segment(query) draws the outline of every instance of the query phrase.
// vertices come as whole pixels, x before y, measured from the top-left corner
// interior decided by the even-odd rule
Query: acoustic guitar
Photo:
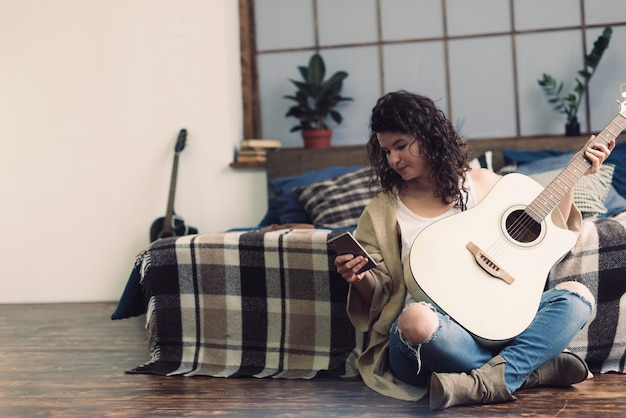
[[[496,348],[511,340],[525,330],[535,317],[549,270],[575,246],[577,235],[566,229],[560,211],[555,209],[563,198],[591,166],[584,154],[587,146],[577,153],[563,170],[545,189],[529,177],[515,173],[503,176],[481,202],[471,209],[435,222],[421,232],[412,244],[406,282],[410,293],[417,300],[424,300],[436,305],[473,335],[477,341],[488,347]],[[620,112],[594,140],[594,144],[608,144],[626,128],[626,100],[620,104]]]
[[[168,202],[165,217],[160,217],[153,222],[150,229],[150,241],[153,242],[161,238],[176,236],[182,236],[190,234],[195,234],[199,231],[193,227],[185,225],[183,218],[176,214],[174,210],[174,199],[176,186],[179,154],[184,150],[186,143],[186,137],[187,133],[186,129],[181,129],[174,150],[175,152],[171,177]]]

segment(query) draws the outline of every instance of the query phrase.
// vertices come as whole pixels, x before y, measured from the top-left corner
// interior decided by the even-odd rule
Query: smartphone
[[[377,264],[348,230],[347,232],[341,234],[328,240],[327,243],[334,251],[337,255],[350,254],[355,256],[361,255],[367,258],[368,262],[362,267],[358,273],[359,274],[371,269],[377,266]]]

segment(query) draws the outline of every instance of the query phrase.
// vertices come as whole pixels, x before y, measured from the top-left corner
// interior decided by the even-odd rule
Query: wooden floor
[[[418,403],[404,402],[384,397],[368,389],[359,380],[345,381],[331,379],[283,380],[247,378],[229,379],[202,377],[165,377],[149,375],[128,375],[123,372],[147,361],[143,324],[144,317],[115,321],[108,319],[115,305],[110,303],[86,304],[14,305],[0,305],[0,417],[181,417],[185,416],[326,417],[389,417],[437,415],[474,416],[572,417],[621,416],[626,415],[626,375],[601,375],[568,389],[534,389],[518,393],[519,400],[509,404],[457,407],[440,412],[431,412],[425,400]]]

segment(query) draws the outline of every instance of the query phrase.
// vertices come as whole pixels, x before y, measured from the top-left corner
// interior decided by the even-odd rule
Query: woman
[[[368,149],[373,172],[380,177],[383,190],[365,208],[355,233],[357,238],[379,265],[373,270],[356,274],[367,261],[363,256],[342,255],[335,258],[336,271],[349,283],[348,313],[356,329],[369,332],[369,344],[357,363],[365,384],[384,395],[407,400],[419,400],[430,390],[430,408],[443,409],[453,405],[502,402],[515,400],[513,393],[519,389],[544,385],[567,386],[585,380],[590,373],[584,361],[573,353],[564,350],[591,315],[595,301],[588,289],[578,282],[563,283],[543,294],[537,314],[529,327],[512,341],[494,352],[476,342],[468,332],[435,306],[412,298],[405,285],[404,273],[411,244],[420,231],[434,221],[473,207],[484,198],[500,177],[488,169],[470,169],[467,146],[449,121],[430,99],[400,90],[380,98],[372,111]],[[558,206],[569,229],[578,230],[582,216],[573,204],[572,188]],[[609,146],[599,145],[587,148],[585,155],[592,165],[586,174],[595,173],[614,147],[614,140]]]

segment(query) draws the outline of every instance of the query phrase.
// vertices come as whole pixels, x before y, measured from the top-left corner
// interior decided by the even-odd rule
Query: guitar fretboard
[[[564,197],[576,184],[585,173],[591,166],[591,164],[584,155],[587,148],[596,144],[604,143],[606,146],[621,133],[626,127],[626,117],[620,112],[596,137],[590,145],[577,152],[570,162],[565,168],[524,211],[534,220],[539,223],[543,221],[561,201]]]

